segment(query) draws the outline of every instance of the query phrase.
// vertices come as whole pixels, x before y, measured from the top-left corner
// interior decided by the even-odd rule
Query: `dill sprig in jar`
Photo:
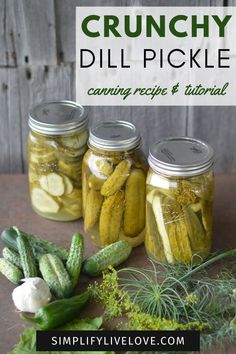
[[[30,130],[28,144],[29,174],[30,196],[33,209],[40,215],[50,219],[62,221],[68,221],[77,219],[82,216],[82,162],[83,156],[87,149],[88,130],[87,127],[87,114],[84,108],[80,105],[74,102],[68,101],[56,101],[52,102],[45,102],[34,107],[29,115],[29,124]]]
[[[146,231],[145,244],[147,253],[153,260],[162,261],[170,263],[184,263],[199,262],[208,256],[211,249],[212,239],[212,217],[213,195],[213,158],[214,156],[212,148],[207,144],[199,140],[185,137],[178,138],[169,138],[156,143],[151,147],[148,160],[150,167],[147,178],[146,219]]]
[[[84,224],[85,230],[97,246],[103,247],[120,240],[128,240],[133,247],[137,246],[143,242],[145,233],[145,214],[146,182],[147,164],[146,159],[140,147],[141,143],[141,138],[139,133],[134,125],[125,121],[116,121],[112,122],[103,122],[96,125],[90,130],[89,141],[89,149],[84,156],[82,172],[83,178],[83,202]]]

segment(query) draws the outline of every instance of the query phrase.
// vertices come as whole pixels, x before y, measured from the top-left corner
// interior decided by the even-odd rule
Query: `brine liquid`
[[[211,171],[202,175],[187,178],[173,177],[170,178],[157,174],[150,170],[148,174],[147,181],[146,218],[146,231],[145,244],[148,255],[154,260],[172,263],[197,263],[202,261],[210,252],[212,240],[212,214],[213,192],[213,174]]]

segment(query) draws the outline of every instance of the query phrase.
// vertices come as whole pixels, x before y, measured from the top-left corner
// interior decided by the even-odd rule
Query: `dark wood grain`
[[[39,216],[32,211],[29,200],[27,177],[22,175],[0,175],[0,194],[1,198],[0,207],[0,231],[9,226],[16,225],[24,230],[41,236],[47,239],[55,242],[65,247],[69,247],[71,236],[74,232],[78,231],[83,232],[83,226],[81,221],[69,222],[66,223],[47,220]],[[216,178],[215,204],[214,211],[214,250],[236,247],[236,221],[235,216],[236,194],[236,175],[223,175]],[[1,335],[0,344],[0,354],[6,354],[13,346],[18,341],[18,337],[22,331],[25,325],[19,317],[14,308],[11,298],[11,293],[14,287],[4,277],[0,276],[0,331]],[[140,246],[134,250],[127,263],[129,265],[143,267],[147,265],[148,261],[145,252],[144,247]],[[236,346],[231,345],[224,348],[217,348],[210,354],[234,354],[236,351]],[[86,236],[85,243],[85,255],[88,256],[95,252],[96,248],[91,244],[90,240]],[[102,310],[99,306],[93,305],[87,311],[86,315],[95,316],[101,314]],[[87,284],[88,279],[82,276],[78,290]],[[3,248],[1,243],[0,249]]]
[[[27,123],[28,110],[39,101],[54,99],[75,99],[75,6],[209,6],[236,5],[235,0],[230,0],[226,2],[222,0],[181,0],[177,2],[173,0],[96,0],[0,0],[0,120],[1,124],[0,135],[0,173],[20,173],[26,171],[27,165],[26,143],[28,130]],[[144,147],[146,153],[151,142],[166,136],[175,135],[192,135],[203,138],[215,147],[218,157],[216,162],[217,172],[236,172],[236,159],[231,155],[234,150],[235,112],[235,107],[226,108],[164,107],[156,107],[91,107],[91,121],[115,119],[126,119],[135,123],[142,131]]]

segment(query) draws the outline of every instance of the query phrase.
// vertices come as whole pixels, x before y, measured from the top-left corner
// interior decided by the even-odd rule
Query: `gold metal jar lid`
[[[29,121],[28,119],[29,126],[32,130],[42,134],[49,135],[59,135],[70,134],[74,132],[79,131],[87,127],[88,120],[86,111],[84,107],[77,103],[72,101],[64,100],[56,101],[43,102],[32,109],[29,114]]]
[[[203,141],[197,139],[186,137],[174,137],[164,139],[152,145],[149,152],[148,162],[151,168],[156,172],[171,176],[189,176],[198,175],[208,170],[212,167],[214,160],[214,153],[212,147]]]
[[[118,120],[116,121],[104,122],[100,122],[90,129],[89,140],[89,145],[99,149],[111,151],[125,151],[130,150],[139,146],[141,142],[141,137],[136,127],[132,123],[125,121]]]

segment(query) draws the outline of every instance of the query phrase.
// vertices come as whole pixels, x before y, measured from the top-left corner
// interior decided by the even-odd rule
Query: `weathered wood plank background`
[[[75,6],[81,5],[90,6],[155,6],[159,5],[182,6],[219,6],[226,5],[236,6],[236,0],[188,0],[172,1],[160,0],[37,0],[0,0],[0,129],[0,173],[14,173],[27,172],[27,158],[26,149],[28,129],[27,124],[27,113],[33,105],[45,99],[75,99]],[[148,145],[153,141],[162,137],[174,135],[187,135],[201,138],[211,143],[216,152],[216,171],[221,172],[236,172],[236,155],[235,151],[236,141],[236,108],[232,107],[113,107],[91,107],[90,112],[91,121],[106,119],[126,119],[135,123],[142,131],[145,151],[148,152]]]

